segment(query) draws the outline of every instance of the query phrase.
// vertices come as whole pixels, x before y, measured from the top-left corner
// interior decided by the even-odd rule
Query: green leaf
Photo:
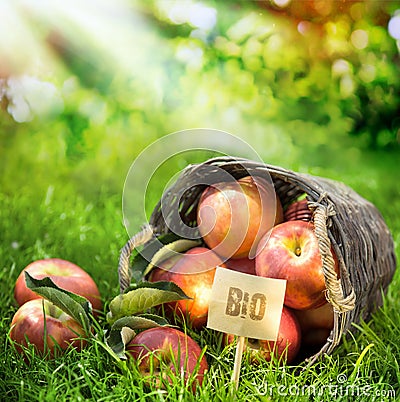
[[[188,296],[187,296],[179,286],[173,282],[169,281],[165,281],[151,282],[145,281],[134,285],[131,289],[134,290],[144,288],[152,288],[161,290],[165,291],[169,291],[178,293],[181,297],[178,299],[192,299]]]
[[[150,328],[168,325],[168,321],[163,318],[164,317],[148,314],[147,315],[137,316],[123,317],[115,321],[106,339],[106,343],[117,356],[122,359],[126,359],[125,352],[125,346],[133,339],[136,334],[136,330],[142,330]]]
[[[173,243],[180,240],[187,240],[173,233],[168,233],[159,236],[150,241],[145,245],[141,251],[134,250],[132,254],[132,279],[138,282],[150,271],[147,267],[152,260],[155,254],[166,245]],[[195,245],[199,245],[201,241],[197,241]]]
[[[141,314],[135,317],[137,317],[144,318],[148,320],[150,320],[157,323],[159,327],[160,326],[168,326],[170,325],[167,319],[161,316],[155,314],[151,314],[145,313],[147,314]]]
[[[91,324],[91,320],[90,316],[92,311],[90,302],[86,298],[60,288],[48,277],[41,279],[35,279],[25,270],[25,281],[28,288],[51,302],[74,319],[87,331],[89,330]]]
[[[121,359],[126,359],[125,352],[125,348],[129,341],[134,337],[136,333],[132,330],[126,326],[126,329],[114,330],[110,330],[110,331],[106,339],[106,344],[117,357]]]
[[[142,276],[147,276],[156,265],[169,258],[173,256],[177,253],[181,253],[186,251],[201,244],[202,243],[198,240],[180,239],[167,244],[158,250],[153,256],[150,262],[144,271]]]
[[[144,315],[126,316],[121,318],[115,321],[111,329],[114,330],[120,330],[124,327],[128,327],[133,330],[141,330],[150,328],[154,327],[163,326],[169,325],[168,321],[163,317],[152,314],[142,314]]]
[[[110,310],[107,315],[107,320],[111,325],[120,318],[136,314],[143,313],[150,308],[164,303],[186,299],[190,299],[182,290],[179,286],[172,282],[144,282],[137,285],[135,289],[115,297],[111,302],[109,306]]]

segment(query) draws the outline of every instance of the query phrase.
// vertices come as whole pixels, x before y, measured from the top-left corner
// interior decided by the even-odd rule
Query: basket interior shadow
[[[315,231],[319,244],[327,290],[326,296],[334,311],[334,327],[322,348],[307,359],[310,365],[324,353],[330,354],[340,342],[342,335],[348,331],[355,331],[353,324],[366,320],[375,309],[382,305],[382,297],[393,277],[396,266],[393,239],[380,213],[374,205],[342,183],[328,179],[290,171],[282,168],[245,159],[228,157],[212,158],[204,163],[189,166],[183,171],[178,179],[164,194],[151,215],[149,225],[142,231],[128,241],[121,251],[119,266],[120,287],[122,292],[130,285],[129,266],[129,259],[133,249],[145,243],[155,236],[171,232],[190,237],[197,228],[196,213],[198,200],[206,185],[197,183],[217,183],[228,173],[236,179],[249,175],[271,178],[284,208],[305,192],[309,207],[313,212],[313,219]],[[340,275],[338,279],[334,266],[331,246],[339,263]]]

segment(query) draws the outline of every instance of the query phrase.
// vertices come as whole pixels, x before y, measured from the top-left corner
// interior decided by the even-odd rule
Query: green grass
[[[44,360],[29,348],[27,361],[16,352],[8,335],[11,319],[17,308],[13,298],[13,285],[21,269],[34,260],[47,257],[58,257],[70,260],[85,268],[97,282],[107,310],[107,304],[118,292],[117,266],[120,249],[128,238],[122,222],[121,194],[109,187],[90,192],[77,191],[77,179],[69,181],[54,174],[52,180],[36,180],[23,184],[22,176],[13,180],[10,175],[6,177],[0,195],[0,228],[1,236],[0,259],[0,306],[1,310],[0,351],[1,376],[0,381],[0,401],[9,401],[232,401],[234,393],[239,401],[312,400],[318,401],[393,400],[400,398],[400,297],[400,279],[397,271],[382,308],[376,312],[368,323],[359,323],[357,334],[347,337],[333,353],[309,368],[302,364],[298,367],[276,366],[265,361],[256,367],[250,364],[248,356],[244,355],[239,388],[236,392],[230,383],[234,357],[234,348],[223,348],[220,335],[206,328],[200,333],[188,331],[204,348],[210,368],[202,387],[193,394],[179,377],[165,390],[148,388],[134,365],[115,361],[104,348],[100,336],[90,341],[88,347],[81,352],[72,350],[53,360]],[[378,206],[386,220],[396,242],[396,254],[400,257],[400,197],[397,176],[397,155],[383,154],[364,154],[354,161],[349,161],[344,165],[297,165],[299,169],[344,181]],[[99,320],[99,330],[106,327],[103,315]]]

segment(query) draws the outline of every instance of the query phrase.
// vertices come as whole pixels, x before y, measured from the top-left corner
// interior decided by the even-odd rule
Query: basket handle
[[[318,202],[316,203],[309,203],[310,208],[315,208],[313,215],[314,220],[315,234],[318,240],[321,257],[323,266],[322,266],[325,278],[327,291],[326,292],[326,297],[336,311],[340,313],[344,313],[353,310],[355,306],[355,294],[352,288],[349,295],[345,297],[343,291],[341,284],[341,281],[337,276],[335,268],[335,262],[331,250],[331,243],[328,235],[327,224],[329,217],[336,214],[332,205],[325,206]]]
[[[339,342],[344,331],[344,326],[346,315],[355,308],[356,295],[352,286],[351,291],[348,296],[344,297],[343,289],[341,285],[341,279],[338,278],[335,268],[335,262],[331,250],[331,242],[328,235],[328,219],[336,213],[332,204],[322,205],[320,202],[327,194],[322,194],[318,201],[308,203],[309,208],[313,210],[314,231],[318,240],[319,248],[322,260],[322,267],[326,284],[326,297],[328,301],[332,306],[334,311],[334,327],[326,343],[318,353],[307,359],[308,363],[306,367],[310,367],[323,353],[330,353]]]
[[[153,237],[154,233],[152,225],[145,225],[140,232],[139,232],[131,238],[128,241],[121,250],[118,267],[118,271],[120,288],[121,295],[130,285],[131,280],[130,263],[130,258],[133,250],[149,241]]]

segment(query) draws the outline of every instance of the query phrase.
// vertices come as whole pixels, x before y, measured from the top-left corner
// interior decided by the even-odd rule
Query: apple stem
[[[239,380],[240,370],[243,352],[244,348],[245,338],[244,336],[239,336],[238,338],[235,356],[234,367],[233,371],[232,380],[235,384],[236,389],[238,389],[239,384]]]

